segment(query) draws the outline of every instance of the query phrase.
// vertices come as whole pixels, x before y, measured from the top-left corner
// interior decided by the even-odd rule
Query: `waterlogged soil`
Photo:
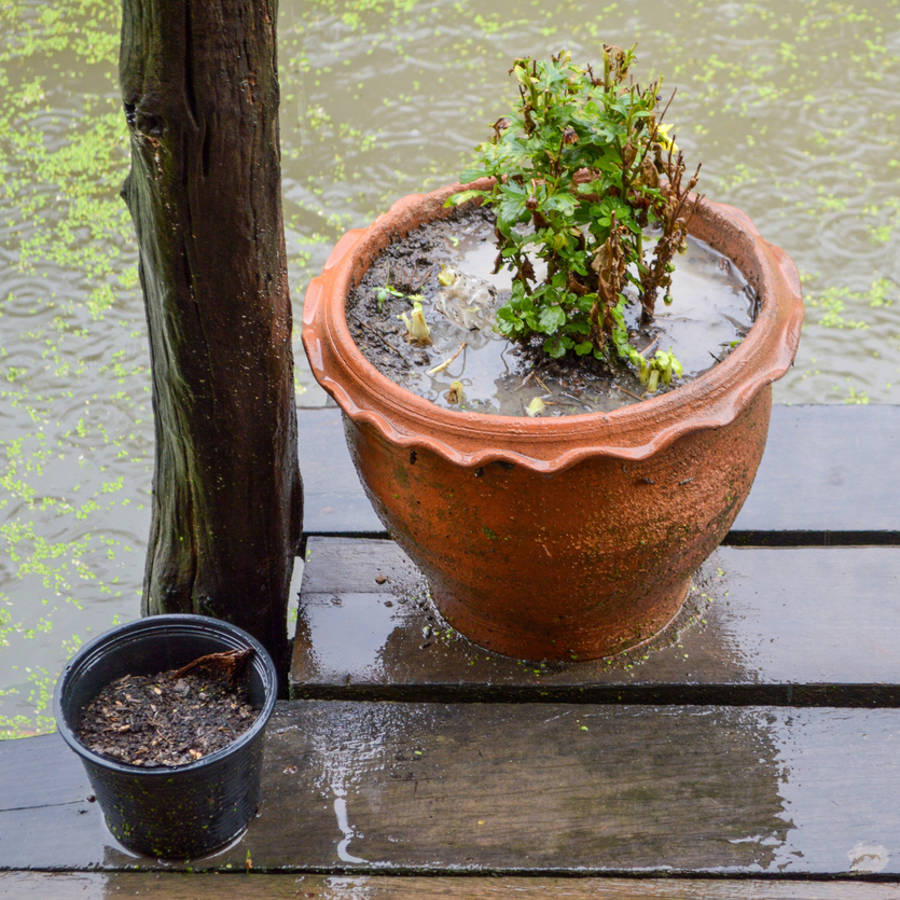
[[[540,338],[526,345],[510,342],[493,330],[495,311],[509,299],[510,273],[492,273],[496,256],[493,215],[488,209],[455,210],[449,218],[423,225],[392,242],[376,259],[347,300],[347,320],[352,336],[367,359],[391,380],[444,408],[508,415],[536,414],[553,416],[612,409],[643,400],[648,394],[634,372],[624,364],[611,367],[593,358],[570,355],[555,361],[542,351]],[[658,349],[673,350],[684,367],[684,378],[662,392],[706,371],[730,353],[752,326],[758,301],[754,291],[729,260],[704,243],[690,237],[687,252],[676,259],[671,307],[659,302],[654,323],[640,328],[636,302],[625,316],[633,345],[648,358]],[[415,299],[420,301],[433,343],[425,347],[409,339],[403,316],[410,317]],[[452,285],[440,282],[442,269],[456,274]]]
[[[77,733],[79,740],[93,751],[122,763],[145,767],[174,766],[190,763],[229,745],[252,725],[258,714],[247,697],[246,688],[234,677],[234,668],[212,665],[196,666],[193,671],[174,669],[152,675],[126,675],[105,686],[93,701],[85,706]]]

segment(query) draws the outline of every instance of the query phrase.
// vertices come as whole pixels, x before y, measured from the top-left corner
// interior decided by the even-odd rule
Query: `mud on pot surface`
[[[387,378],[445,408],[523,416],[537,397],[541,415],[560,415],[612,409],[644,399],[645,387],[624,363],[611,368],[594,358],[569,356],[555,360],[544,354],[539,340],[526,346],[511,343],[493,330],[494,314],[509,296],[509,273],[492,274],[496,256],[493,213],[489,210],[469,207],[453,211],[447,218],[424,224],[395,240],[377,257],[347,300],[347,324],[362,354]],[[685,367],[685,377],[695,377],[726,357],[749,330],[756,314],[757,296],[733,264],[706,244],[689,237],[688,252],[676,260],[672,307],[659,307],[654,324],[640,329],[636,307],[627,319],[636,346],[647,355],[672,348]],[[409,315],[415,300],[420,300],[434,342],[429,347],[410,342],[401,315]],[[442,274],[450,272],[457,276],[452,284],[441,284]]]

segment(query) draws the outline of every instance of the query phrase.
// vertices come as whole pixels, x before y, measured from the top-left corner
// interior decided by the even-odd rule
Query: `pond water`
[[[637,76],[646,81],[659,71],[678,92],[669,115],[689,163],[703,160],[701,187],[710,198],[744,208],[768,239],[788,250],[802,273],[809,314],[796,366],[775,388],[779,403],[899,402],[900,128],[899,0],[759,0],[755,2],[586,2],[582,0],[365,0],[281,0],[279,21],[284,205],[292,293],[298,322],[305,286],[344,229],[362,226],[398,196],[452,182],[513,96],[506,72],[514,56],[570,50],[577,61],[594,60],[601,41],[638,46]],[[26,735],[53,728],[48,703],[56,673],[77,645],[111,624],[137,616],[147,531],[153,446],[146,330],[130,222],[117,194],[127,170],[127,147],[116,82],[119,4],[94,0],[62,5],[30,0],[6,0],[0,7],[0,77],[5,100],[0,109],[0,732]],[[327,399],[313,383],[296,339],[298,404],[321,406]]]

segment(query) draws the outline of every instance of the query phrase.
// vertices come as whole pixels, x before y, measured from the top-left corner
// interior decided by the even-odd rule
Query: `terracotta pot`
[[[395,238],[424,222],[448,214],[443,201],[459,184],[424,195],[405,196],[368,228],[344,234],[305,297],[302,338],[315,376],[343,409],[350,452],[375,509],[392,536],[427,576],[436,605],[449,623],[481,646],[520,658],[597,658],[637,645],[663,628],[679,612],[693,573],[727,533],[749,491],[764,448],[771,406],[771,382],[786,373],[796,353],[803,314],[797,270],[784,252],[763,240],[749,218],[737,209],[707,201],[693,219],[692,233],[732,259],[761,297],[759,316],[744,341],[719,365],[670,392],[614,411],[552,418],[512,417],[445,410],[393,383],[367,361],[352,340],[345,321],[345,298],[380,251]]]

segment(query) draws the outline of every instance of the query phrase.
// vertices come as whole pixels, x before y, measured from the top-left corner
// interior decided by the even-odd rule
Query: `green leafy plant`
[[[660,79],[642,88],[629,75],[635,51],[604,45],[602,74],[573,64],[567,52],[547,60],[517,59],[509,72],[518,82],[519,102],[511,114],[494,122],[492,139],[478,146],[476,164],[462,176],[466,183],[488,175],[495,180],[490,187],[459,191],[448,202],[459,205],[476,197],[495,211],[498,250],[495,272],[507,267],[513,274],[511,298],[497,313],[497,329],[508,338],[525,342],[542,335],[544,350],[554,358],[570,353],[608,361],[623,359],[635,366],[651,391],[681,374],[681,365],[669,350],[645,359],[632,344],[624,316],[628,303],[640,303],[642,325],[650,324],[659,291],[669,303],[674,254],[683,249],[689,220],[700,199],[693,193],[700,167],[686,180],[683,156],[662,121],[671,100],[659,109]],[[535,271],[538,259],[546,270],[539,279]]]
[[[377,308],[380,312],[383,309],[384,303],[391,298],[406,299],[413,303],[424,300],[424,296],[419,293],[407,293],[395,287],[387,280],[384,285],[377,288],[375,292]]]
[[[378,311],[382,310],[385,302],[391,297],[402,298],[406,296],[403,292],[387,283],[376,290],[376,300]]]

